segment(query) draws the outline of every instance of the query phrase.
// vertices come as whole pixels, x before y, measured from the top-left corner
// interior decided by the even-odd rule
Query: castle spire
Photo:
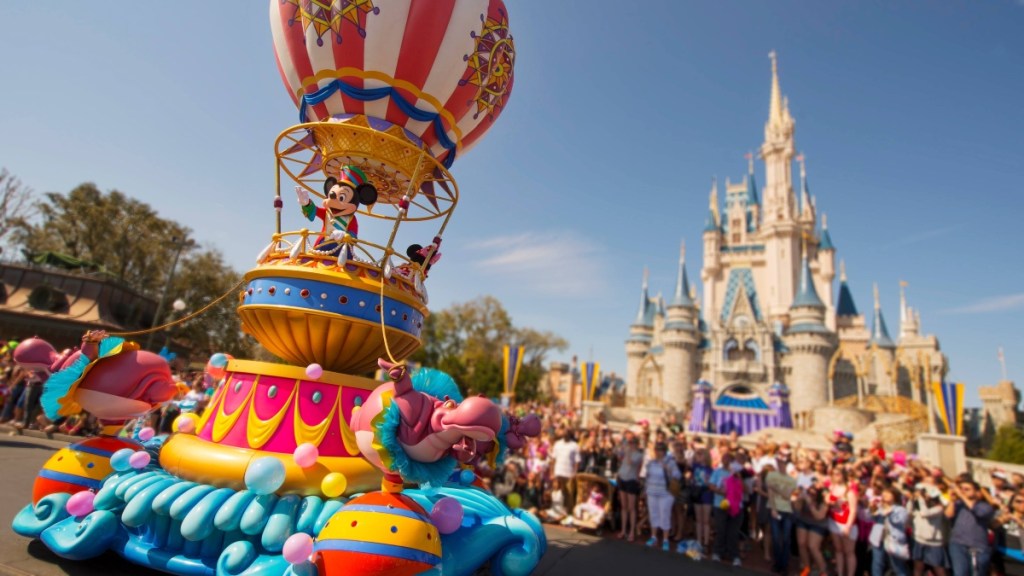
[[[694,302],[691,298],[690,287],[685,266],[685,239],[681,243],[676,286],[674,296],[670,306],[675,307],[683,306],[688,307],[694,306]]]
[[[900,339],[907,338],[919,335],[920,323],[919,316],[916,311],[907,305],[906,292],[907,282],[900,280]]]
[[[820,237],[819,250],[835,250],[835,248],[827,228],[827,214],[822,213],[822,227]]]
[[[824,304],[821,300],[815,288],[812,275],[807,257],[806,244],[804,244],[802,258],[802,266],[800,279],[797,293],[790,308],[805,307],[825,308]]]
[[[747,203],[748,207],[760,206],[760,203],[755,176],[754,165],[754,156],[753,152],[748,152],[745,156],[748,161],[747,188]]]
[[[709,213],[705,227],[705,232],[710,231],[716,231],[720,229],[721,220],[720,219],[718,197],[717,178],[713,176],[711,190],[709,196]]]
[[[648,280],[649,272],[646,266],[644,268],[640,303],[637,315],[634,321],[634,326],[653,326],[653,320],[650,310],[651,304],[648,292]]]
[[[870,337],[870,343],[876,345],[880,348],[893,349],[895,345],[890,336],[881,310],[879,294],[877,283],[873,284],[874,298],[874,314],[871,339]]]
[[[772,66],[772,81],[770,101],[769,124],[778,126],[784,122],[785,115],[780,85],[778,75],[777,54],[773,49],[769,54]]]
[[[901,326],[907,322],[908,315],[907,314],[906,295],[905,288],[909,284],[901,279],[899,283],[900,289],[900,318]]]
[[[840,264],[840,284],[839,295],[836,310],[837,317],[855,317],[859,315],[858,311],[847,283],[847,278],[845,266],[845,262],[841,259]]]

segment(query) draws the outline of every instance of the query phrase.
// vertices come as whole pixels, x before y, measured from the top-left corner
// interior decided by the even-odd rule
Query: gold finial
[[[796,159],[800,166],[800,172],[802,183],[806,176],[805,157],[803,153],[797,155]]]
[[[880,303],[879,292],[877,282],[873,283],[874,303],[874,308],[879,311],[880,308]]]
[[[648,285],[649,271],[647,266],[645,264],[643,271],[643,287],[646,289]]]
[[[748,151],[744,156],[748,162],[748,174],[753,175],[754,173],[754,155],[752,151]]]
[[[680,254],[680,263],[686,262],[685,261],[686,249],[685,240],[684,238],[682,241],[681,239]]]
[[[823,230],[827,230],[827,214],[823,212],[822,217],[822,228]]]
[[[840,262],[840,281],[842,282],[846,282],[847,280],[846,270],[845,265],[845,261],[841,259]]]

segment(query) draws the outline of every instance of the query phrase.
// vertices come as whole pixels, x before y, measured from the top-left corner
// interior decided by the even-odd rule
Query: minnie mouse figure
[[[328,177],[324,184],[324,199],[321,206],[315,206],[305,188],[296,187],[296,191],[303,215],[311,221],[319,217],[323,222],[323,227],[314,245],[315,249],[332,253],[336,252],[345,236],[351,236],[354,240],[358,235],[358,227],[356,212],[361,204],[372,205],[377,201],[377,190],[369,181],[365,173],[359,167],[348,165],[342,167],[339,172],[339,178]]]

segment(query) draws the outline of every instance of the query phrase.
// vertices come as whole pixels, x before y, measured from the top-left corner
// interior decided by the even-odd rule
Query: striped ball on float
[[[434,567],[441,560],[441,543],[437,528],[431,523],[427,512],[410,498],[397,493],[373,492],[351,500],[332,517],[320,532],[314,545],[313,559],[321,576],[339,575],[352,576],[387,574],[391,576],[412,576]]]
[[[106,436],[90,438],[68,446],[55,453],[44,465],[36,477],[33,488],[33,504],[48,495],[62,492],[72,494],[86,490],[99,490],[103,479],[113,472],[109,459],[116,451],[126,448],[137,450],[143,448],[138,443],[130,440]]]

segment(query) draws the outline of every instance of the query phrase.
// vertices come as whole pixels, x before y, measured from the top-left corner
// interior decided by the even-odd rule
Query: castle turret
[[[828,365],[837,344],[836,336],[825,324],[826,306],[817,293],[806,252],[803,256],[798,289],[790,308],[790,325],[783,340],[790,352],[785,360],[791,370],[787,379],[791,393],[790,404],[792,413],[798,420],[808,411],[827,404]]]
[[[655,303],[649,298],[648,289],[648,274],[645,267],[643,279],[640,302],[636,317],[630,327],[630,335],[626,342],[627,366],[627,386],[626,393],[628,401],[635,400],[638,395],[641,368],[644,358],[650,351],[652,345],[654,329],[654,318],[657,311]]]
[[[685,265],[685,243],[681,247],[675,291],[672,299],[667,309],[662,341],[664,348],[664,402],[678,410],[685,411],[690,402],[692,388],[698,377],[697,349],[700,339],[697,325],[698,321],[696,307],[691,296],[690,287]]]
[[[874,393],[882,395],[897,395],[896,383],[893,379],[891,372],[896,353],[896,345],[889,334],[881,308],[878,287],[876,283],[873,287],[874,297],[874,311],[871,334],[869,342],[871,357],[870,369],[871,373],[871,379],[875,385]]]
[[[788,110],[788,103],[781,93],[776,55],[773,51],[770,55],[772,68],[772,79],[768,121],[765,126],[765,140],[758,152],[765,165],[765,182],[763,191],[762,222],[760,229],[764,247],[765,267],[764,275],[765,285],[772,287],[762,295],[769,321],[788,322],[788,311],[799,273],[800,244],[804,229],[798,219],[792,176],[792,162],[795,152],[794,131],[795,123]]]
[[[706,310],[716,310],[715,298],[716,292],[716,285],[721,268],[721,256],[722,226],[719,208],[717,179],[713,179],[711,190],[709,194],[709,212],[703,234],[704,255],[701,279],[704,285],[704,300],[702,308]]]
[[[920,321],[919,316],[915,311],[907,305],[906,294],[905,290],[908,282],[900,281],[900,337],[901,342],[907,339],[915,338],[920,335]]]
[[[834,300],[833,283],[835,276],[835,247],[828,232],[827,221],[827,214],[823,213],[821,217],[821,228],[817,253],[818,271],[823,300],[826,304],[826,324],[834,333],[837,329],[836,314],[833,304]]]

